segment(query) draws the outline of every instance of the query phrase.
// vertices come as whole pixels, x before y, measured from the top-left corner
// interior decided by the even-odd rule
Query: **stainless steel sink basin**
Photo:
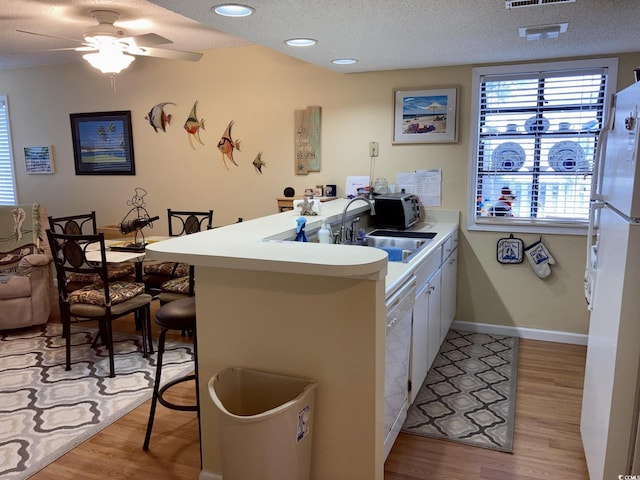
[[[428,240],[412,238],[374,236],[365,237],[364,245],[379,248],[393,248],[412,251],[417,249],[429,241]]]
[[[412,232],[392,230],[374,230],[368,234],[364,240],[363,245],[382,249],[388,253],[389,261],[408,262],[420,251],[430,243],[436,234],[423,232]]]
[[[432,240],[436,235],[436,233],[428,232],[419,232],[408,230],[397,230],[379,229],[375,229],[368,233],[367,236],[381,237],[407,238],[418,239],[425,239]]]

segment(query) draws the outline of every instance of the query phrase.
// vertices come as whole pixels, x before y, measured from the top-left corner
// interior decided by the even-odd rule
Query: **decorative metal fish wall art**
[[[186,121],[183,128],[187,131],[189,143],[194,150],[195,148],[191,139],[194,138],[202,145],[204,145],[200,138],[200,129],[205,129],[204,122],[206,120],[197,118],[196,109],[198,101],[196,100]]]
[[[262,168],[267,165],[265,164],[267,163],[262,160],[262,152],[259,152],[255,158],[252,163],[257,173],[262,174]]]
[[[146,121],[147,119],[157,134],[159,129],[166,133],[166,126],[170,124],[172,118],[172,114],[166,114],[163,108],[167,105],[176,105],[175,103],[169,102],[163,102],[157,104],[153,106],[145,117]]]
[[[224,166],[228,171],[228,167],[226,163],[225,157],[229,159],[234,165],[239,166],[234,159],[233,154],[234,149],[240,150],[240,140],[233,140],[231,134],[231,129],[234,124],[233,120],[229,122],[229,123],[218,144],[218,148],[222,153],[222,157]]]

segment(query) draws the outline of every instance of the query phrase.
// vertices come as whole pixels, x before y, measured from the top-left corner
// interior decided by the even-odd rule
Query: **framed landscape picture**
[[[394,131],[393,144],[418,143],[457,143],[457,126],[458,96],[459,86],[449,87],[426,89],[411,89],[407,90],[399,89],[394,89]]]
[[[130,111],[116,111],[112,112],[101,112],[70,114],[72,137],[76,175],[135,175],[135,168]]]

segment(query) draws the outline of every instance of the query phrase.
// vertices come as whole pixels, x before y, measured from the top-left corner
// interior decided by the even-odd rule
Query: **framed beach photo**
[[[457,143],[457,126],[458,98],[459,86],[424,89],[397,89],[393,90],[394,100],[394,131],[392,144],[420,143]]]
[[[112,112],[101,112],[70,114],[70,116],[76,175],[135,175],[135,168],[130,111],[116,111]]]
[[[52,146],[28,146],[24,148],[26,174],[53,174],[54,170],[52,152]]]

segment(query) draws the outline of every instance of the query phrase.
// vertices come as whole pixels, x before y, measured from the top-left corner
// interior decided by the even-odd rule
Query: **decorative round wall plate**
[[[514,142],[506,142],[499,145],[494,151],[492,155],[492,169],[502,171],[515,171],[519,169],[524,165],[526,157],[524,149],[518,144]]]
[[[585,154],[583,149],[578,143],[571,141],[565,141],[554,144],[549,152],[548,161],[549,164],[552,169],[558,172],[572,172],[589,169],[588,163],[585,159]]]
[[[532,116],[526,120],[525,125],[525,130],[532,133],[539,132],[544,132],[548,130],[550,125],[549,120],[543,117]]]

